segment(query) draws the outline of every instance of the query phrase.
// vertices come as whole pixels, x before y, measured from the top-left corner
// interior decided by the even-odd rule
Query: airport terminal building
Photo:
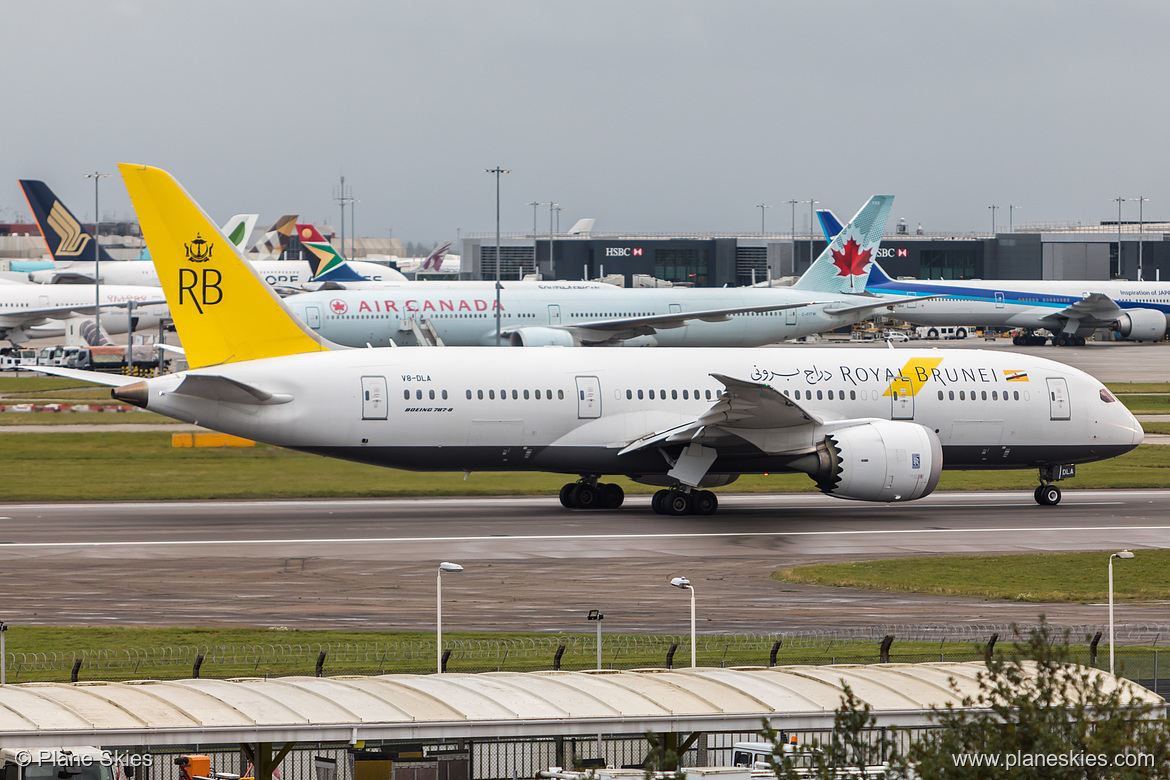
[[[776,278],[799,276],[827,245],[822,234],[650,234],[594,232],[580,235],[501,234],[498,251],[495,234],[471,234],[462,240],[463,278],[494,280],[498,254],[501,279],[520,279],[524,274],[539,273],[546,279],[582,280],[620,273],[629,287],[635,274],[699,286],[741,286]],[[1050,226],[1018,227],[1011,232],[991,234],[928,234],[908,231],[901,225],[883,241],[878,260],[890,276],[938,279],[1143,279],[1151,281],[1170,276],[1170,223],[1120,223],[1115,221],[1089,226]]]

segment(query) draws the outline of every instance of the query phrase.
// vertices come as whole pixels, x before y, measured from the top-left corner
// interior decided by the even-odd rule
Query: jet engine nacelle
[[[512,332],[509,337],[509,346],[530,347],[553,346],[577,346],[573,337],[568,331],[555,328],[539,327],[525,328]]]
[[[1139,341],[1157,341],[1164,337],[1167,331],[1167,321],[1165,315],[1160,311],[1148,309],[1131,309],[1123,312],[1117,319],[1116,328],[1123,338]]]
[[[915,500],[931,493],[938,484],[942,466],[942,447],[937,435],[929,428],[910,422],[875,420],[836,429],[826,435],[818,450],[816,473],[811,473],[821,490],[829,495],[849,499],[890,502]]]

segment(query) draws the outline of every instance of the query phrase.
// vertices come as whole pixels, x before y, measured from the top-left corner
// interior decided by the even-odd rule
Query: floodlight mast
[[[697,667],[696,658],[696,620],[695,597],[695,591],[689,579],[685,577],[676,577],[671,580],[670,584],[675,587],[690,591],[691,621],[690,619],[691,635],[691,668]]]
[[[1126,559],[1130,559],[1134,558],[1134,553],[1128,550],[1124,550],[1110,555],[1108,566],[1108,598],[1109,620],[1109,646],[1110,674],[1114,675],[1114,622],[1113,599],[1113,558]]]
[[[442,657],[443,653],[442,634],[442,594],[441,585],[443,572],[457,573],[463,571],[463,567],[458,564],[447,562],[441,562],[437,569],[436,592],[436,621],[437,673],[443,673]]]

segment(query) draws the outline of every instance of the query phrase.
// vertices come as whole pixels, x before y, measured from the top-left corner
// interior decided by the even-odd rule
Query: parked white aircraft
[[[859,322],[910,298],[889,298],[858,294],[883,234],[893,196],[873,196],[792,288],[668,288],[620,289],[609,285],[556,282],[504,282],[498,296],[500,337],[497,342],[497,298],[493,284],[444,282],[310,293],[291,297],[288,304],[303,321],[330,341],[347,346],[430,345],[467,346],[505,345],[520,346],[757,346],[818,333]]]
[[[1043,346],[1049,338],[1041,331],[1050,331],[1055,346],[1083,346],[1086,338],[1095,330],[1107,328],[1118,331],[1123,338],[1139,341],[1159,341],[1166,335],[1170,318],[1170,283],[1115,280],[989,280],[985,281],[903,280],[890,278],[875,261],[871,267],[866,288],[869,292],[886,295],[931,297],[896,306],[890,316],[916,325],[933,326],[973,325],[1001,329],[1021,328],[1026,332],[1012,339],[1016,345]],[[840,230],[840,224],[829,210],[818,214],[827,239]]]
[[[162,291],[157,287],[117,285],[101,285],[99,293],[95,293],[95,285],[72,285],[5,284],[0,286],[0,338],[6,338],[13,344],[21,344],[33,337],[47,334],[40,332],[30,332],[31,328],[71,317],[75,314],[91,314],[96,310],[99,299],[104,314],[109,308],[125,308],[131,300],[134,304],[135,329],[154,327],[168,314]],[[112,315],[102,317],[102,328],[108,333],[124,333],[129,322],[126,316]]]
[[[1073,472],[1072,465],[1128,452],[1143,439],[1138,421],[1093,377],[1051,361],[1016,354],[967,350],[689,350],[642,350],[334,349],[292,316],[283,302],[233,251],[209,253],[207,263],[191,263],[187,247],[196,235],[219,248],[227,240],[170,175],[160,169],[121,164],[122,173],[161,277],[191,370],[147,380],[54,369],[46,370],[114,386],[113,397],[171,417],[283,447],[368,463],[417,470],[539,470],[582,475],[560,491],[562,503],[569,507],[619,506],[623,498],[621,487],[597,481],[604,474],[625,474],[645,483],[667,486],[652,502],[658,512],[710,514],[718,502],[708,487],[727,484],[744,472],[805,472],[830,496],[886,502],[917,499],[933,491],[942,468],[1040,468],[1036,500],[1051,505],[1061,497],[1053,482]]]

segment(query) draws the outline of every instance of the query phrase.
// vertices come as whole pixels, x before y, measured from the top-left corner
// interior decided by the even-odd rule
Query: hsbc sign
[[[887,248],[878,248],[876,255],[877,259],[896,258],[908,258],[909,254],[908,249],[902,248],[895,249]]]
[[[605,257],[628,257],[632,256],[637,257],[643,256],[644,250],[640,247],[606,247]]]

